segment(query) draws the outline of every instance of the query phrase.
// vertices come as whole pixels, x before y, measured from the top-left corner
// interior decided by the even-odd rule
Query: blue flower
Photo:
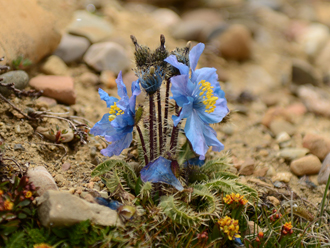
[[[155,160],[155,161],[151,162],[140,171],[140,173],[142,181],[147,182],[147,181],[155,183],[163,183],[171,185],[177,189],[177,190],[182,191],[183,187],[177,178],[176,178],[171,169],[171,161],[164,158],[165,157],[160,157]]]
[[[229,111],[227,107],[227,102],[225,98],[224,93],[221,89],[216,72],[216,68],[204,68],[195,70],[200,56],[204,49],[205,45],[199,42],[189,53],[190,68],[186,65],[177,61],[176,56],[172,55],[164,60],[178,69],[181,75],[177,76],[171,78],[171,89],[175,102],[182,108],[179,116],[172,116],[175,127],[183,118],[187,118],[185,127],[184,129],[186,136],[191,143],[194,151],[199,155],[201,160],[205,160],[205,155],[209,146],[212,146],[214,151],[221,151],[224,147],[217,138],[216,132],[211,128],[209,124],[218,123],[226,116]],[[191,70],[191,76],[188,74]]]
[[[96,123],[90,131],[91,134],[95,135],[104,136],[106,141],[111,142],[111,144],[105,149],[101,150],[101,153],[105,156],[121,155],[119,154],[132,143],[132,133],[135,122],[135,110],[136,98],[141,92],[139,84],[139,80],[133,82],[131,87],[132,93],[131,99],[128,97],[126,87],[122,79],[122,73],[120,72],[116,81],[118,90],[118,94],[121,98],[120,100],[114,97],[110,96],[104,91],[100,88],[99,91],[100,98],[106,102],[108,108],[110,108],[109,113],[105,114],[100,121]]]
[[[165,76],[161,68],[162,67],[156,67],[152,66],[146,71],[144,71],[142,72],[140,77],[139,78],[141,85],[149,95],[151,95],[155,93],[160,87],[164,79],[164,75]]]
[[[185,168],[189,165],[202,167],[205,164],[205,160],[200,160],[199,157],[194,157],[196,158],[192,158],[185,162],[184,161],[184,166]]]

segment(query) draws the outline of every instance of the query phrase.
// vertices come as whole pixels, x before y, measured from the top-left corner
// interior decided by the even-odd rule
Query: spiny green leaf
[[[215,194],[211,193],[209,189],[206,187],[202,185],[194,185],[193,188],[193,196],[197,196],[202,197],[202,200],[204,200],[207,206],[205,209],[205,211],[199,213],[199,215],[203,216],[208,215],[217,215],[217,212],[220,212],[220,200]]]
[[[159,206],[170,219],[175,222],[184,226],[195,226],[199,224],[204,220],[194,212],[188,205],[178,201],[173,197],[175,196],[163,196],[160,201]]]
[[[218,172],[227,170],[230,166],[230,159],[228,155],[226,154],[224,154],[221,158],[214,160],[207,161],[201,168],[201,172],[202,172],[209,175],[213,173],[217,173]]]
[[[116,166],[121,164],[124,163],[123,161],[110,159],[111,160],[106,160],[106,161],[100,164],[92,171],[91,175],[92,177],[104,175],[106,173],[110,171]]]
[[[146,182],[145,184],[144,182],[140,190],[140,198],[143,199],[145,197],[150,197],[152,189],[152,183],[150,182]]]
[[[24,243],[25,237],[25,233],[22,231],[11,235],[9,239],[7,240],[6,244],[6,248],[21,248],[25,247],[25,241]]]

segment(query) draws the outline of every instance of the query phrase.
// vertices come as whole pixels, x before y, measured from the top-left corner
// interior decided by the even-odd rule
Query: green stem
[[[324,213],[324,207],[327,196],[328,188],[329,190],[330,180],[330,175],[329,175],[326,186],[322,200],[320,212],[319,228],[321,226],[323,213]]]

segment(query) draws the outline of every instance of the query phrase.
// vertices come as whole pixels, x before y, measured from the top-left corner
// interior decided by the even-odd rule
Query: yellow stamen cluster
[[[31,198],[32,196],[32,192],[31,191],[27,191],[25,194],[25,198]]]
[[[4,195],[3,194],[3,190],[0,190],[0,196]]]
[[[52,246],[44,243],[39,243],[41,244],[36,244],[32,247],[35,248],[52,248]]]
[[[125,113],[124,112],[123,110],[122,110],[118,107],[116,102],[114,102],[114,103],[110,108],[109,115],[110,113],[109,120],[110,122],[114,120],[116,117],[117,116]]]
[[[231,193],[233,194],[228,195],[227,193],[226,197],[223,198],[224,202],[229,205],[233,203],[237,203],[241,205],[243,205],[247,204],[248,200],[245,199],[243,195],[242,197],[240,194]]]
[[[283,228],[287,230],[287,231],[292,229],[293,227],[291,223],[292,222],[286,222],[283,227]]]
[[[219,220],[218,223],[220,226],[220,230],[227,234],[228,238],[231,240],[233,240],[233,238],[238,238],[242,237],[238,234],[239,230],[238,220],[232,219],[230,217],[226,216],[225,217]]]
[[[214,88],[210,83],[205,81],[206,80],[202,80],[197,84],[201,85],[199,88],[201,91],[199,95],[200,96],[204,95],[203,96],[203,103],[205,104],[206,108],[205,112],[210,113],[214,112],[215,108],[216,108],[215,104],[218,99],[218,97],[215,97],[213,94],[213,88]]]
[[[4,209],[7,210],[12,210],[14,205],[11,201],[7,200],[5,200],[4,205]]]

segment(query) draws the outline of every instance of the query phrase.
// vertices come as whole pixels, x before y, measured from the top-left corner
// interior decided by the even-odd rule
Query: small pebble
[[[275,205],[275,207],[280,205],[280,202],[276,197],[272,196],[267,196],[266,199],[270,202],[271,202],[274,207]]]
[[[309,151],[308,149],[304,148],[285,148],[281,150],[280,151],[278,155],[280,157],[290,161],[300,158],[306,155]]]
[[[62,164],[62,170],[65,171],[66,171],[70,169],[71,165],[69,162],[66,162]]]
[[[244,176],[252,175],[254,171],[255,163],[254,159],[250,158],[248,158],[248,159],[244,161],[244,162],[240,168],[239,173],[241,175],[246,175]]]
[[[101,73],[100,77],[100,81],[108,88],[112,89],[117,87],[116,78],[115,74],[112,71],[108,70],[103,70]]]
[[[277,144],[278,143],[280,143],[288,141],[291,139],[290,135],[286,132],[283,132],[279,133],[276,137]]]
[[[51,55],[51,56],[47,58],[46,62],[42,65],[41,69],[45,74],[52,75],[61,75],[63,76],[68,75],[68,68],[67,66],[62,59],[55,55]]]
[[[290,172],[279,172],[274,176],[273,176],[271,180],[273,181],[271,182],[281,181],[279,182],[284,182],[288,183],[290,180],[292,176],[292,173]]]
[[[285,120],[281,119],[276,119],[278,120],[273,120],[270,124],[270,129],[273,133],[276,136],[280,134],[281,133],[285,132],[289,134],[289,135],[293,135],[295,133],[296,129],[294,125]]]
[[[14,146],[14,150],[17,151],[25,151],[25,148],[20,144],[15,144]]]
[[[321,167],[321,163],[319,159],[314,155],[311,154],[311,155],[306,156],[295,160],[291,162],[290,167],[291,171],[295,174],[299,176],[307,175],[316,174],[320,171]]]

